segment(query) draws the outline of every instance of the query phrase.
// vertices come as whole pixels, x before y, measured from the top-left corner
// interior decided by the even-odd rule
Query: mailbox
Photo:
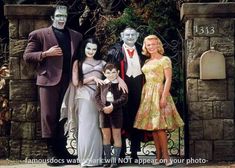
[[[212,48],[212,49],[205,52],[201,55],[200,60],[200,79],[204,80],[217,79],[225,79],[226,77],[225,59],[223,54],[221,52],[217,51]]]

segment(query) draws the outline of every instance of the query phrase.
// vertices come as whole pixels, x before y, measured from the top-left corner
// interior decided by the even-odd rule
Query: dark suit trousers
[[[140,151],[140,145],[141,135],[141,131],[135,128],[133,128],[134,123],[136,114],[138,110],[140,104],[142,88],[143,84],[143,75],[140,75],[134,78],[132,77],[125,76],[125,81],[128,87],[128,101],[125,107],[124,108],[124,131],[125,129],[128,133],[130,137],[131,145],[130,151],[133,153]]]
[[[40,103],[41,109],[41,119],[42,137],[45,138],[59,138],[63,137],[63,123],[59,122],[60,114],[60,110],[64,95],[68,86],[69,82],[69,75],[67,74],[63,74],[60,81],[57,85],[53,86],[39,86]]]

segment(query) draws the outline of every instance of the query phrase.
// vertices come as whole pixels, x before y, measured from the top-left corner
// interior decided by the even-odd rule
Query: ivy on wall
[[[9,121],[10,117],[9,104],[8,100],[8,96],[7,96],[3,94],[1,94],[0,97],[0,125],[2,125],[6,122]],[[0,90],[3,89],[6,84],[6,79],[10,76],[9,69],[5,66],[1,66],[0,69]]]

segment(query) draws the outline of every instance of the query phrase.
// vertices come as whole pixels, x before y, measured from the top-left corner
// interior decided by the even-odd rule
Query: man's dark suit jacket
[[[28,44],[25,50],[23,57],[26,62],[33,62],[38,63],[37,70],[37,80],[36,84],[40,86],[54,86],[59,83],[60,80],[62,75],[63,63],[63,58],[62,56],[52,57],[47,57],[42,60],[41,61],[41,56],[42,52],[47,50],[53,46],[58,45],[59,45],[51,26],[47,28],[45,28],[39,29],[34,31],[29,34]],[[71,62],[77,55],[78,54],[74,52],[77,51],[78,46],[82,39],[82,35],[80,33],[70,29],[68,29],[70,35],[71,41]]]
[[[107,57],[106,61],[108,62],[112,62],[112,63],[116,64],[116,65],[121,72],[121,77],[126,73],[127,69],[127,61],[125,57],[124,51],[122,47],[123,46],[123,42],[118,42],[112,46],[108,51]],[[142,55],[141,50],[142,52],[142,47],[136,43],[135,45],[137,53],[138,53],[139,58],[141,67],[142,67],[144,63],[147,58],[146,56]],[[124,64],[124,73],[123,70],[120,65],[123,60]]]

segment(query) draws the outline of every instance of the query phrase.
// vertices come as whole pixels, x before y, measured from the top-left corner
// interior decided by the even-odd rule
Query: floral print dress
[[[135,119],[134,127],[139,129],[152,131],[155,130],[159,130],[164,129],[171,130],[175,129],[184,125],[183,121],[178,113],[172,98],[170,94],[167,97],[167,104],[165,108],[161,109],[160,106],[160,100],[164,85],[164,68],[172,68],[171,62],[170,58],[164,56],[158,60],[151,61],[151,63],[147,60],[142,68],[143,73],[145,74],[146,82],[143,87],[140,106]]]

